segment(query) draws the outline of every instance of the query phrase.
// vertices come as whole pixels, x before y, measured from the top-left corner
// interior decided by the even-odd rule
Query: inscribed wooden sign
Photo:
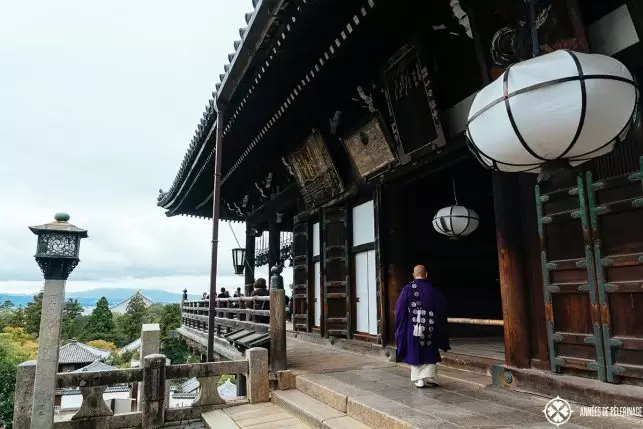
[[[357,171],[362,178],[371,177],[396,160],[395,156],[391,148],[381,125],[377,117],[374,117],[355,132],[347,137],[344,141],[345,148]]]
[[[334,165],[322,136],[318,132],[314,132],[308,138],[300,149],[292,153],[288,157],[288,162],[292,167],[297,182],[306,206],[309,208],[317,207],[337,196],[344,191],[344,186]]]
[[[421,62],[417,50],[414,46],[406,46],[394,56],[384,76],[389,113],[392,118],[392,126],[394,137],[406,155],[425,147],[435,149],[445,144],[437,109],[430,83],[428,69]]]

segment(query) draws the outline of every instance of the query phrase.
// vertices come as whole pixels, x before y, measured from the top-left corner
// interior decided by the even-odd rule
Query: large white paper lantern
[[[632,124],[638,102],[638,91],[631,74],[623,64],[611,57],[595,54],[585,54],[564,50],[560,50],[515,64],[477,94],[470,109],[467,130],[469,148],[483,165],[492,169],[507,172],[538,172],[543,165],[552,161],[565,161],[574,166],[612,151],[616,143],[624,139]]]
[[[435,230],[441,234],[448,236],[452,238],[457,238],[467,236],[474,232],[478,228],[479,222],[479,216],[474,210],[458,205],[453,205],[439,210],[434,217],[432,223]]]

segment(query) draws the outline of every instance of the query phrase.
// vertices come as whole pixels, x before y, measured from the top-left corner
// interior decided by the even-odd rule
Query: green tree
[[[166,338],[162,340],[161,349],[161,353],[165,355],[170,360],[172,364],[180,364],[187,363],[190,357],[190,353],[187,345],[184,340],[177,338]]]
[[[159,304],[152,304],[146,308],[146,315],[143,323],[161,323],[161,321],[165,305]]]
[[[43,291],[33,296],[33,301],[29,302],[26,307],[24,311],[25,325],[25,331],[30,334],[36,337],[39,335],[41,315],[42,309]]]
[[[14,305],[12,301],[8,300],[6,300],[0,305],[0,309],[9,310],[13,309]]]
[[[176,329],[180,327],[181,321],[181,311],[180,306],[177,302],[176,304],[170,304],[163,306],[163,309],[160,321],[161,337],[162,339],[169,338],[171,331]]]
[[[142,325],[146,316],[146,305],[141,294],[135,294],[128,304],[125,315],[123,328],[128,342],[130,342],[140,337]]]
[[[83,338],[85,341],[98,340],[112,341],[116,335],[116,331],[112,313],[109,307],[108,301],[105,297],[101,297],[96,306],[89,317],[86,327],[83,333]]]
[[[19,306],[12,310],[7,321],[9,326],[16,327],[20,327],[25,328],[25,310],[23,306]]]
[[[16,367],[20,363],[34,358],[36,353],[36,343],[33,336],[26,334],[22,328],[6,328],[0,336],[0,416],[10,425],[13,418],[14,398],[14,393],[16,377]]]
[[[81,317],[84,309],[76,299],[70,299],[64,303],[61,336],[63,340],[81,337],[82,332],[78,328],[77,319]]]

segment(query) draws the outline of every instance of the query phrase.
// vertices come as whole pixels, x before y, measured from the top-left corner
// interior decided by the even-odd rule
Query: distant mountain
[[[118,303],[136,293],[137,289],[131,289],[127,288],[109,289],[106,288],[102,289],[96,289],[84,291],[70,292],[66,292],[66,299],[72,298],[77,299],[83,307],[94,307],[97,301],[103,296],[107,298],[110,306]],[[140,293],[157,303],[163,304],[174,303],[179,303],[181,299],[182,293],[175,293],[162,290],[149,290],[141,289]],[[9,299],[16,306],[25,305],[33,299],[33,294],[10,294],[0,293],[0,304]],[[201,296],[193,295],[189,295],[189,299],[199,299]]]

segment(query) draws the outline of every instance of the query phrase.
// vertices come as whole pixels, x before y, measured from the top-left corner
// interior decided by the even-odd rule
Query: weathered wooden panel
[[[292,153],[288,157],[288,162],[292,167],[305,204],[309,208],[317,207],[339,195],[344,191],[344,185],[336,169],[323,138],[319,132],[314,131],[308,138],[300,149]]]
[[[330,207],[323,210],[323,253],[324,319],[324,333],[326,337],[350,337],[350,317],[351,299],[348,269],[349,250],[348,245],[348,215],[345,207]]]
[[[643,156],[638,169],[609,179],[595,180],[591,171],[586,173],[594,256],[596,265],[598,296],[601,320],[607,381],[614,382],[619,381],[619,376],[643,379]],[[628,163],[625,157],[621,164]]]
[[[310,260],[309,255],[309,227],[307,221],[294,223],[293,246],[293,327],[295,331],[307,331],[310,329],[309,310],[309,264]]]
[[[574,186],[553,190],[544,189],[540,186],[536,186],[536,201],[541,252],[541,257],[550,366],[551,372],[558,372],[564,369],[581,370],[595,373],[601,381],[605,379],[605,369],[603,363],[603,348],[594,269],[589,228],[589,218],[585,201],[585,191],[583,177],[579,175]]]
[[[396,159],[392,151],[383,126],[382,126],[378,117],[374,117],[347,137],[344,141],[345,148],[353,164],[359,175],[363,178],[371,177],[387,166],[393,163]]]
[[[442,128],[436,103],[431,86],[428,66],[423,62],[417,47],[412,44],[408,44],[403,47],[391,58],[384,73],[385,94],[391,119],[391,126],[394,137],[402,152],[407,155],[420,149],[435,150],[445,145]]]

